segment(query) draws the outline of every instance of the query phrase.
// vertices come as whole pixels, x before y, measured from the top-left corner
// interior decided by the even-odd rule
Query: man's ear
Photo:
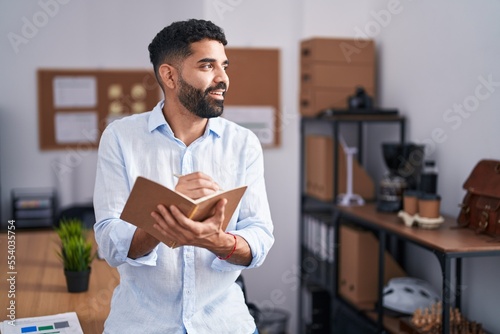
[[[161,64],[159,68],[158,72],[162,82],[165,88],[174,89],[176,86],[177,71],[176,68],[168,64]]]

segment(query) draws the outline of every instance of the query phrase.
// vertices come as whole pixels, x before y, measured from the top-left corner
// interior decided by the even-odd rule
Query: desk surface
[[[77,313],[83,331],[87,334],[102,333],[104,322],[109,312],[111,296],[115,287],[119,281],[119,276],[116,269],[112,268],[104,261],[96,259],[92,265],[89,288],[88,292],[78,293],[68,293],[64,276],[62,264],[57,255],[58,239],[56,234],[52,231],[16,231],[15,238],[15,253],[16,259],[15,292],[16,318],[20,318],[49,315],[73,311]],[[0,301],[0,309],[4,312],[8,306],[11,299],[7,295],[9,287],[5,277],[10,270],[7,269],[7,233],[0,233],[0,240],[0,267],[2,274],[0,285],[1,296]],[[0,320],[6,320],[6,313],[1,313]]]
[[[366,205],[357,207],[337,207],[345,215],[363,220],[369,225],[384,229],[392,233],[403,237],[409,240],[446,254],[457,253],[472,253],[476,254],[481,253],[496,252],[500,253],[500,242],[489,236],[478,234],[469,229],[457,229],[456,218],[444,216],[445,222],[437,229],[429,230],[416,227],[408,227],[404,225],[401,219],[394,213],[383,213],[376,210],[376,205],[371,203]]]

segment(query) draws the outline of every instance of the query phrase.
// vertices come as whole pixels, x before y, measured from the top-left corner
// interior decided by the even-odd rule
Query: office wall
[[[38,12],[45,11],[40,4],[54,1],[26,2],[0,1],[0,68],[4,76],[0,83],[0,173],[2,224],[9,218],[10,190],[15,187],[57,186],[68,195],[64,201],[85,201],[91,198],[96,157],[94,151],[85,150],[53,152],[40,152],[38,148],[36,69],[40,67],[101,67],[106,68],[149,67],[146,47],[154,34],[169,22],[190,17],[205,17],[221,25],[226,31],[230,46],[281,48],[282,147],[265,150],[266,182],[276,228],[276,244],[263,267],[245,273],[250,300],[262,307],[267,306],[282,308],[291,312],[290,330],[292,334],[297,320],[298,248],[298,89],[298,44],[301,39],[316,36],[355,37],[364,32],[377,41],[379,73],[378,77],[379,101],[382,106],[399,108],[408,118],[408,140],[428,142],[435,128],[443,128],[447,139],[435,144],[430,156],[436,159],[440,169],[439,190],[443,197],[443,212],[458,215],[457,205],[462,196],[461,185],[476,161],[484,157],[499,158],[500,150],[497,145],[500,134],[492,129],[500,122],[498,85],[492,85],[493,92],[466,116],[461,116],[461,123],[447,121],[443,116],[455,104],[470,103],[482,78],[500,83],[500,68],[494,61],[500,54],[498,41],[499,29],[496,19],[500,3],[494,0],[483,0],[477,3],[464,0],[421,1],[359,0],[297,0],[253,1],[235,0],[173,1],[110,1],[56,0],[60,5],[36,31],[26,35],[25,40],[14,49],[8,38],[10,32],[23,36],[23,27],[27,21],[44,19]],[[464,261],[463,308],[468,316],[484,323],[491,332],[500,332],[494,313],[500,296],[494,278],[500,276],[500,267],[496,257]],[[437,288],[441,286],[436,259],[417,248],[409,248],[410,274],[430,280]],[[73,173],[60,180],[50,165],[57,159],[74,163]],[[377,163],[380,151],[375,148],[366,153],[376,176],[383,173],[384,167]],[[368,131],[369,138],[380,139],[385,130]],[[390,9],[397,13],[384,20],[382,12]],[[77,185],[78,191],[69,190],[68,184]]]

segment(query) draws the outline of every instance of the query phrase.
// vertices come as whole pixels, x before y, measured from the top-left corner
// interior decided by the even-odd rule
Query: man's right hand
[[[185,195],[193,199],[197,199],[214,193],[221,190],[218,184],[209,176],[201,172],[195,172],[193,173],[184,175],[179,177],[179,180],[174,190]]]

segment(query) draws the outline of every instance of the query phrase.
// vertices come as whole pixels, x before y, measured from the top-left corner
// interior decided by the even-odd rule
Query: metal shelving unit
[[[332,138],[338,139],[340,125],[346,123],[355,124],[357,130],[358,160],[362,165],[363,147],[363,126],[375,123],[392,123],[399,126],[399,140],[404,143],[405,137],[405,118],[396,113],[384,114],[376,111],[372,114],[347,114],[318,117],[301,117],[301,143],[300,147],[301,163],[300,169],[301,219],[300,225],[301,231],[300,250],[301,286],[299,298],[299,333],[316,334],[333,333],[336,327],[335,315],[341,312],[346,312],[357,318],[365,319],[364,328],[369,328],[371,332],[383,330],[381,320],[359,315],[359,310],[345,302],[338,295],[337,283],[338,271],[338,257],[337,246],[339,242],[339,212],[336,208],[336,199],[338,192],[339,173],[335,162],[339,161],[339,154],[338,145],[333,145],[333,200],[329,202],[322,201],[307,195],[305,189],[305,144],[306,128],[321,124],[328,124]],[[320,312],[319,307],[324,306],[324,298],[316,305],[311,305],[311,297],[307,290],[313,288],[318,296],[317,290],[323,291],[330,303],[328,308],[331,320],[320,323],[314,323],[312,314]]]

